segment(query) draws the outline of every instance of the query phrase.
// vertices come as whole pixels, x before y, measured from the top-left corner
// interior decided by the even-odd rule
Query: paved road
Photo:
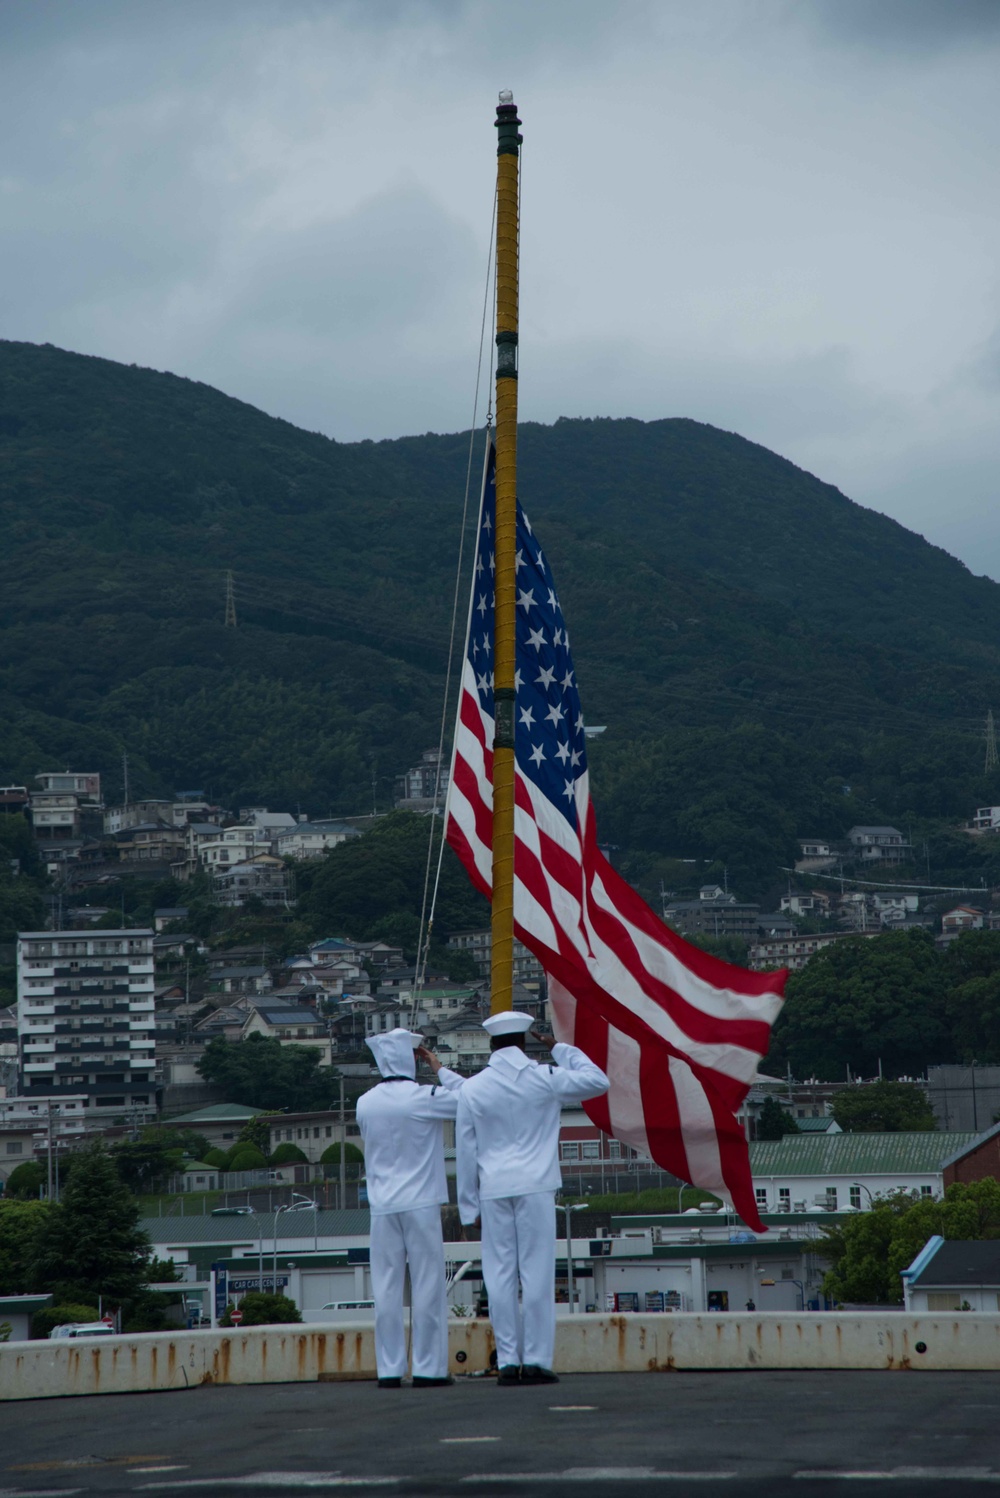
[[[203,1494],[266,1495],[376,1489],[391,1495],[527,1495],[531,1498],[561,1498],[570,1486],[589,1494],[764,1495],[915,1493],[919,1498],[1000,1488],[1000,1373],[780,1373],[762,1372],[566,1376],[558,1386],[498,1390],[492,1380],[470,1379],[445,1389],[387,1391],[369,1383],[211,1387],[176,1393],[35,1401],[5,1405],[0,1428],[0,1496],[139,1493],[174,1498]]]

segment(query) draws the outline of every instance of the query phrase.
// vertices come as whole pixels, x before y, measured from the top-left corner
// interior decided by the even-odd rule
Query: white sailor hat
[[[500,1036],[527,1032],[534,1022],[533,1016],[517,1011],[510,1010],[501,1012],[491,1016],[483,1022],[483,1028],[492,1036]]]

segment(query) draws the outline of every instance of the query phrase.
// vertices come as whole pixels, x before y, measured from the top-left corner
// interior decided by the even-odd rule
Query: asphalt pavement
[[[136,1493],[181,1498],[188,1494],[272,1495],[375,1489],[394,1496],[518,1494],[554,1498],[572,1487],[585,1494],[768,1495],[914,1493],[918,1498],[1000,1488],[1000,1373],[758,1372],[567,1375],[559,1385],[506,1389],[487,1379],[464,1379],[451,1388],[380,1390],[373,1382],[201,1387],[183,1391],[7,1403],[0,1418],[0,1498]]]

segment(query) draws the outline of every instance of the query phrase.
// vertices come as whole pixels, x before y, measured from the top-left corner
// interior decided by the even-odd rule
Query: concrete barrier
[[[690,1370],[804,1369],[995,1370],[1000,1368],[1000,1315],[913,1316],[890,1312],[843,1314],[632,1314],[559,1318],[557,1330],[556,1369],[568,1373],[663,1372]],[[151,1334],[108,1338],[0,1344],[0,1400],[198,1388],[204,1385],[358,1380],[375,1378],[374,1333],[371,1322],[344,1326],[280,1326]],[[451,1372],[469,1374],[487,1369],[492,1346],[489,1323],[474,1319],[450,1323]]]

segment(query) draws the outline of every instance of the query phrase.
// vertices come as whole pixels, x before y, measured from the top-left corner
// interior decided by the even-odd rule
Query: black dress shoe
[[[531,1384],[554,1384],[560,1381],[558,1376],[551,1370],[535,1365],[522,1365],[520,1372],[520,1379],[522,1383]]]
[[[499,1369],[497,1379],[497,1386],[510,1386],[519,1384],[521,1380],[521,1368],[517,1365],[505,1365]]]
[[[402,1388],[402,1381],[401,1377],[380,1377],[378,1380],[378,1387],[383,1388]]]
[[[455,1380],[450,1376],[438,1377],[414,1376],[412,1380],[413,1387],[431,1387],[450,1386],[454,1384]]]

